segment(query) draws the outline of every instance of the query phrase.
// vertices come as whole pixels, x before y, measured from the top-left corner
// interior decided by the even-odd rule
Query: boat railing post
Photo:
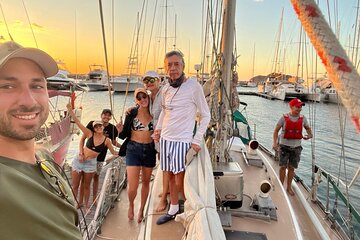
[[[256,124],[254,124],[253,137],[255,140],[256,138]]]
[[[326,198],[326,202],[325,213],[328,214],[329,212],[329,196],[330,192],[329,187],[330,189],[329,175],[327,175],[327,189]]]

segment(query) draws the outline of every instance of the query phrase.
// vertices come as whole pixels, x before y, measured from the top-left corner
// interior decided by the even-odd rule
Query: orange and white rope
[[[333,83],[344,106],[351,115],[352,119],[356,126],[356,128],[360,133],[360,76],[352,63],[347,56],[339,41],[331,29],[314,0],[291,0],[293,7],[319,56],[324,64],[331,82]]]

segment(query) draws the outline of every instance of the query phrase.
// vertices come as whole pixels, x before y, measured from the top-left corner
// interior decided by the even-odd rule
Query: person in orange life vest
[[[295,170],[298,166],[302,149],[301,142],[301,138],[306,140],[312,138],[312,131],[309,124],[308,120],[302,115],[300,115],[302,108],[305,104],[298,98],[295,98],[289,102],[290,112],[283,115],[278,121],[274,130],[273,137],[273,149],[279,150],[280,156],[280,162],[279,160],[280,169],[279,171],[280,181],[284,184],[285,177],[286,173],[286,169],[288,170],[287,177],[287,191],[291,196],[295,195],[290,185],[295,174]],[[302,134],[303,126],[308,134],[304,136]],[[282,131],[279,137],[280,128]]]

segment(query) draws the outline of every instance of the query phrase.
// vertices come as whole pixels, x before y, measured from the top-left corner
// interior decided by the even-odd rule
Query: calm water
[[[360,134],[356,132],[354,126],[349,117],[344,117],[345,111],[343,107],[339,107],[335,104],[313,103],[306,103],[302,112],[313,125],[312,126],[315,137],[314,145],[315,151],[315,159],[316,163],[337,177],[340,173],[341,179],[345,182],[346,176],[349,183],[359,166],[360,146]],[[275,125],[282,114],[289,111],[287,102],[276,100],[270,100],[255,96],[244,96],[240,95],[240,100],[248,104],[245,111],[240,107],[247,118],[253,130],[256,125],[256,137],[262,144],[271,150],[272,142],[272,136]],[[90,92],[85,94],[77,100],[83,108],[82,121],[85,125],[89,120],[100,119],[100,114],[103,108],[110,108],[110,101],[108,92]],[[299,167],[297,173],[306,183],[311,184],[311,141],[303,141],[303,148],[302,159]],[[133,93],[129,93],[124,108],[125,94],[114,94],[112,98],[114,106],[114,114],[118,121],[122,114],[122,110],[134,105],[134,100]],[[358,211],[360,210],[360,177],[353,185],[350,190],[350,199]],[[345,176],[344,162],[341,157],[341,150],[340,121],[345,122],[345,127],[344,146],[346,162],[346,174]],[[79,136],[75,136],[74,140],[71,144],[67,159],[71,160],[78,150],[78,146]],[[342,116],[339,118],[339,111],[342,111]],[[310,112],[315,117],[310,117]],[[322,180],[324,185],[325,179]],[[321,188],[320,191],[325,192]]]

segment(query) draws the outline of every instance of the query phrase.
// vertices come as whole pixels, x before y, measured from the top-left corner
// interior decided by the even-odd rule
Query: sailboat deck
[[[299,197],[293,196],[294,197],[289,196],[289,200],[294,211],[294,214],[300,226],[301,234],[302,232],[303,239],[323,239],[318,232],[300,200]],[[295,182],[296,188],[298,188],[305,197],[307,202],[320,220],[320,224],[321,224],[325,231],[332,240],[338,240],[342,239],[332,228],[329,221],[327,221],[324,213],[317,204],[312,202],[310,199],[310,193],[304,188],[300,182]],[[271,166],[277,173],[279,170],[278,162],[275,161],[271,158],[265,154],[264,155],[268,161],[269,167]],[[293,190],[294,188],[294,180],[293,182]]]
[[[266,235],[267,239],[296,239],[296,234],[294,226],[293,226],[290,212],[287,206],[285,194],[281,186],[274,173],[266,165],[262,167],[254,166],[248,166],[239,152],[231,151],[231,155],[232,159],[237,161],[243,170],[244,178],[244,189],[243,206],[238,210],[249,211],[254,210],[250,207],[252,199],[256,193],[260,193],[260,183],[264,180],[268,180],[272,186],[272,190],[269,194],[277,210],[277,221],[273,220],[268,221],[249,217],[232,217],[232,225],[231,230],[246,231],[251,232],[262,233]]]
[[[251,217],[237,217],[233,215],[231,219],[232,227],[224,227],[225,230],[238,231],[248,233],[243,236],[253,233],[263,234],[268,239],[297,239],[296,231],[301,232],[303,239],[322,239],[316,230],[302,205],[297,197],[287,196],[278,179],[276,176],[278,171],[278,163],[274,161],[262,151],[261,153],[269,161],[265,162],[263,167],[249,166],[244,162],[241,152],[230,151],[232,159],[237,161],[243,170],[244,186],[243,205],[237,211],[243,212],[255,210],[250,207],[253,196],[259,192],[259,185],[262,180],[268,180],[272,186],[270,196],[277,209],[277,221],[271,220],[258,219]],[[127,190],[123,189],[117,201],[106,217],[98,234],[95,239],[99,240],[105,238],[122,240],[123,239],[170,239],[181,239],[185,231],[183,225],[175,221],[171,221],[162,225],[156,225],[157,220],[165,211],[160,213],[155,211],[160,199],[158,196],[162,190],[162,172],[156,167],[153,172],[154,178],[151,182],[149,199],[145,210],[147,215],[142,223],[137,223],[137,211],[140,204],[140,200],[141,184],[139,185],[137,197],[135,201],[135,220],[129,221],[127,215],[128,205]],[[321,222],[332,239],[342,239],[331,231],[330,227],[325,220]],[[293,207],[293,217],[286,201],[289,201]],[[292,220],[298,221],[299,227],[297,230]],[[244,239],[252,239],[245,237]]]
[[[153,171],[154,179],[150,184],[150,193],[147,207],[146,205],[147,211],[144,221],[140,223],[137,223],[137,211],[140,204],[141,184],[139,185],[138,192],[135,202],[135,209],[134,211],[135,215],[134,220],[130,221],[127,216],[128,204],[128,198],[126,188],[122,191],[119,198],[120,200],[116,202],[114,207],[107,216],[101,228],[101,233],[94,239],[99,240],[105,238],[103,237],[119,240],[126,239],[145,239],[146,230],[145,227],[145,222],[151,225],[151,236],[146,237],[149,239],[169,239],[169,235],[173,239],[181,239],[184,232],[182,224],[172,221],[160,226],[156,225],[156,219],[166,212],[156,212],[155,210],[160,200],[158,196],[162,190],[162,173],[157,167]]]

